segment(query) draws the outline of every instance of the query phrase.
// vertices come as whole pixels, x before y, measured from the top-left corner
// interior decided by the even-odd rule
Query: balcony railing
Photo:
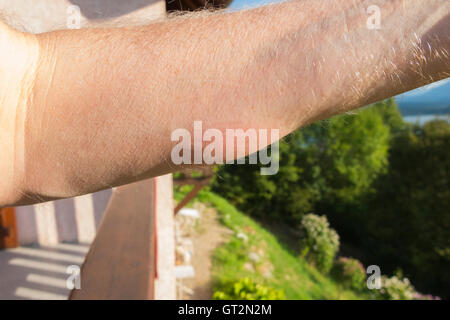
[[[156,270],[155,265],[156,249],[155,240],[155,212],[156,208],[155,193],[155,180],[152,179],[117,188],[113,194],[109,203],[95,239],[91,246],[81,270],[81,289],[74,289],[69,298],[73,300],[96,299],[154,299],[154,286]]]

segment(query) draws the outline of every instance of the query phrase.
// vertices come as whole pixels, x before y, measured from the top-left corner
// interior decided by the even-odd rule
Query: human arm
[[[214,14],[199,14],[140,27],[59,31],[30,37],[29,46],[34,52],[26,59],[35,71],[24,80],[31,88],[16,108],[14,131],[0,137],[7,146],[7,139],[14,140],[14,149],[0,159],[0,177],[7,177],[0,198],[0,206],[31,203],[56,198],[75,196],[178,170],[169,159],[174,143],[170,141],[171,132],[178,128],[192,129],[193,120],[201,120],[205,128],[280,129],[281,137],[313,121],[368,104],[449,76],[449,1],[429,0],[426,5],[420,0],[377,1],[382,13],[381,30],[371,30],[366,27],[366,10],[374,1],[307,0],[292,1],[242,12]],[[13,162],[13,174],[8,174]]]

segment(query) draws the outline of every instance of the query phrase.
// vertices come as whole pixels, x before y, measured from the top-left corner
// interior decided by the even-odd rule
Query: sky
[[[402,112],[405,116],[410,116],[420,114],[429,114],[450,115],[450,78],[447,79],[406,93],[405,93],[396,97],[396,100]],[[230,6],[230,10],[236,11],[247,7],[255,7],[269,3],[279,2],[282,0],[234,0]]]
[[[256,7],[265,4],[270,3],[281,2],[282,0],[235,0],[229,5],[230,10],[238,10],[247,7]]]

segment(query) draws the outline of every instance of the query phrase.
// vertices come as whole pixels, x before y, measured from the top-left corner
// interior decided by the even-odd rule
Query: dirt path
[[[194,207],[200,212],[201,216],[193,234],[191,238],[193,242],[194,252],[192,258],[192,265],[195,271],[195,278],[187,280],[182,284],[193,291],[192,295],[185,294],[184,299],[189,300],[207,300],[211,299],[213,294],[211,270],[212,268],[212,255],[214,250],[225,241],[227,235],[230,231],[219,222],[219,216],[216,210],[208,208],[201,204],[197,203]]]

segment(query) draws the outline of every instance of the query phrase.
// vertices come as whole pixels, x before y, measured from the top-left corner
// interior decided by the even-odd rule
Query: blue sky
[[[237,10],[241,9],[245,7],[254,7],[268,3],[280,2],[283,0],[238,0],[234,0],[229,7],[232,10]]]
[[[450,114],[450,78],[445,80],[405,93],[396,97],[396,100],[403,114],[405,114],[406,110],[421,109],[420,113],[429,113]],[[272,2],[278,2],[282,0],[234,0],[230,6],[230,10],[238,10],[247,7],[253,7]]]

